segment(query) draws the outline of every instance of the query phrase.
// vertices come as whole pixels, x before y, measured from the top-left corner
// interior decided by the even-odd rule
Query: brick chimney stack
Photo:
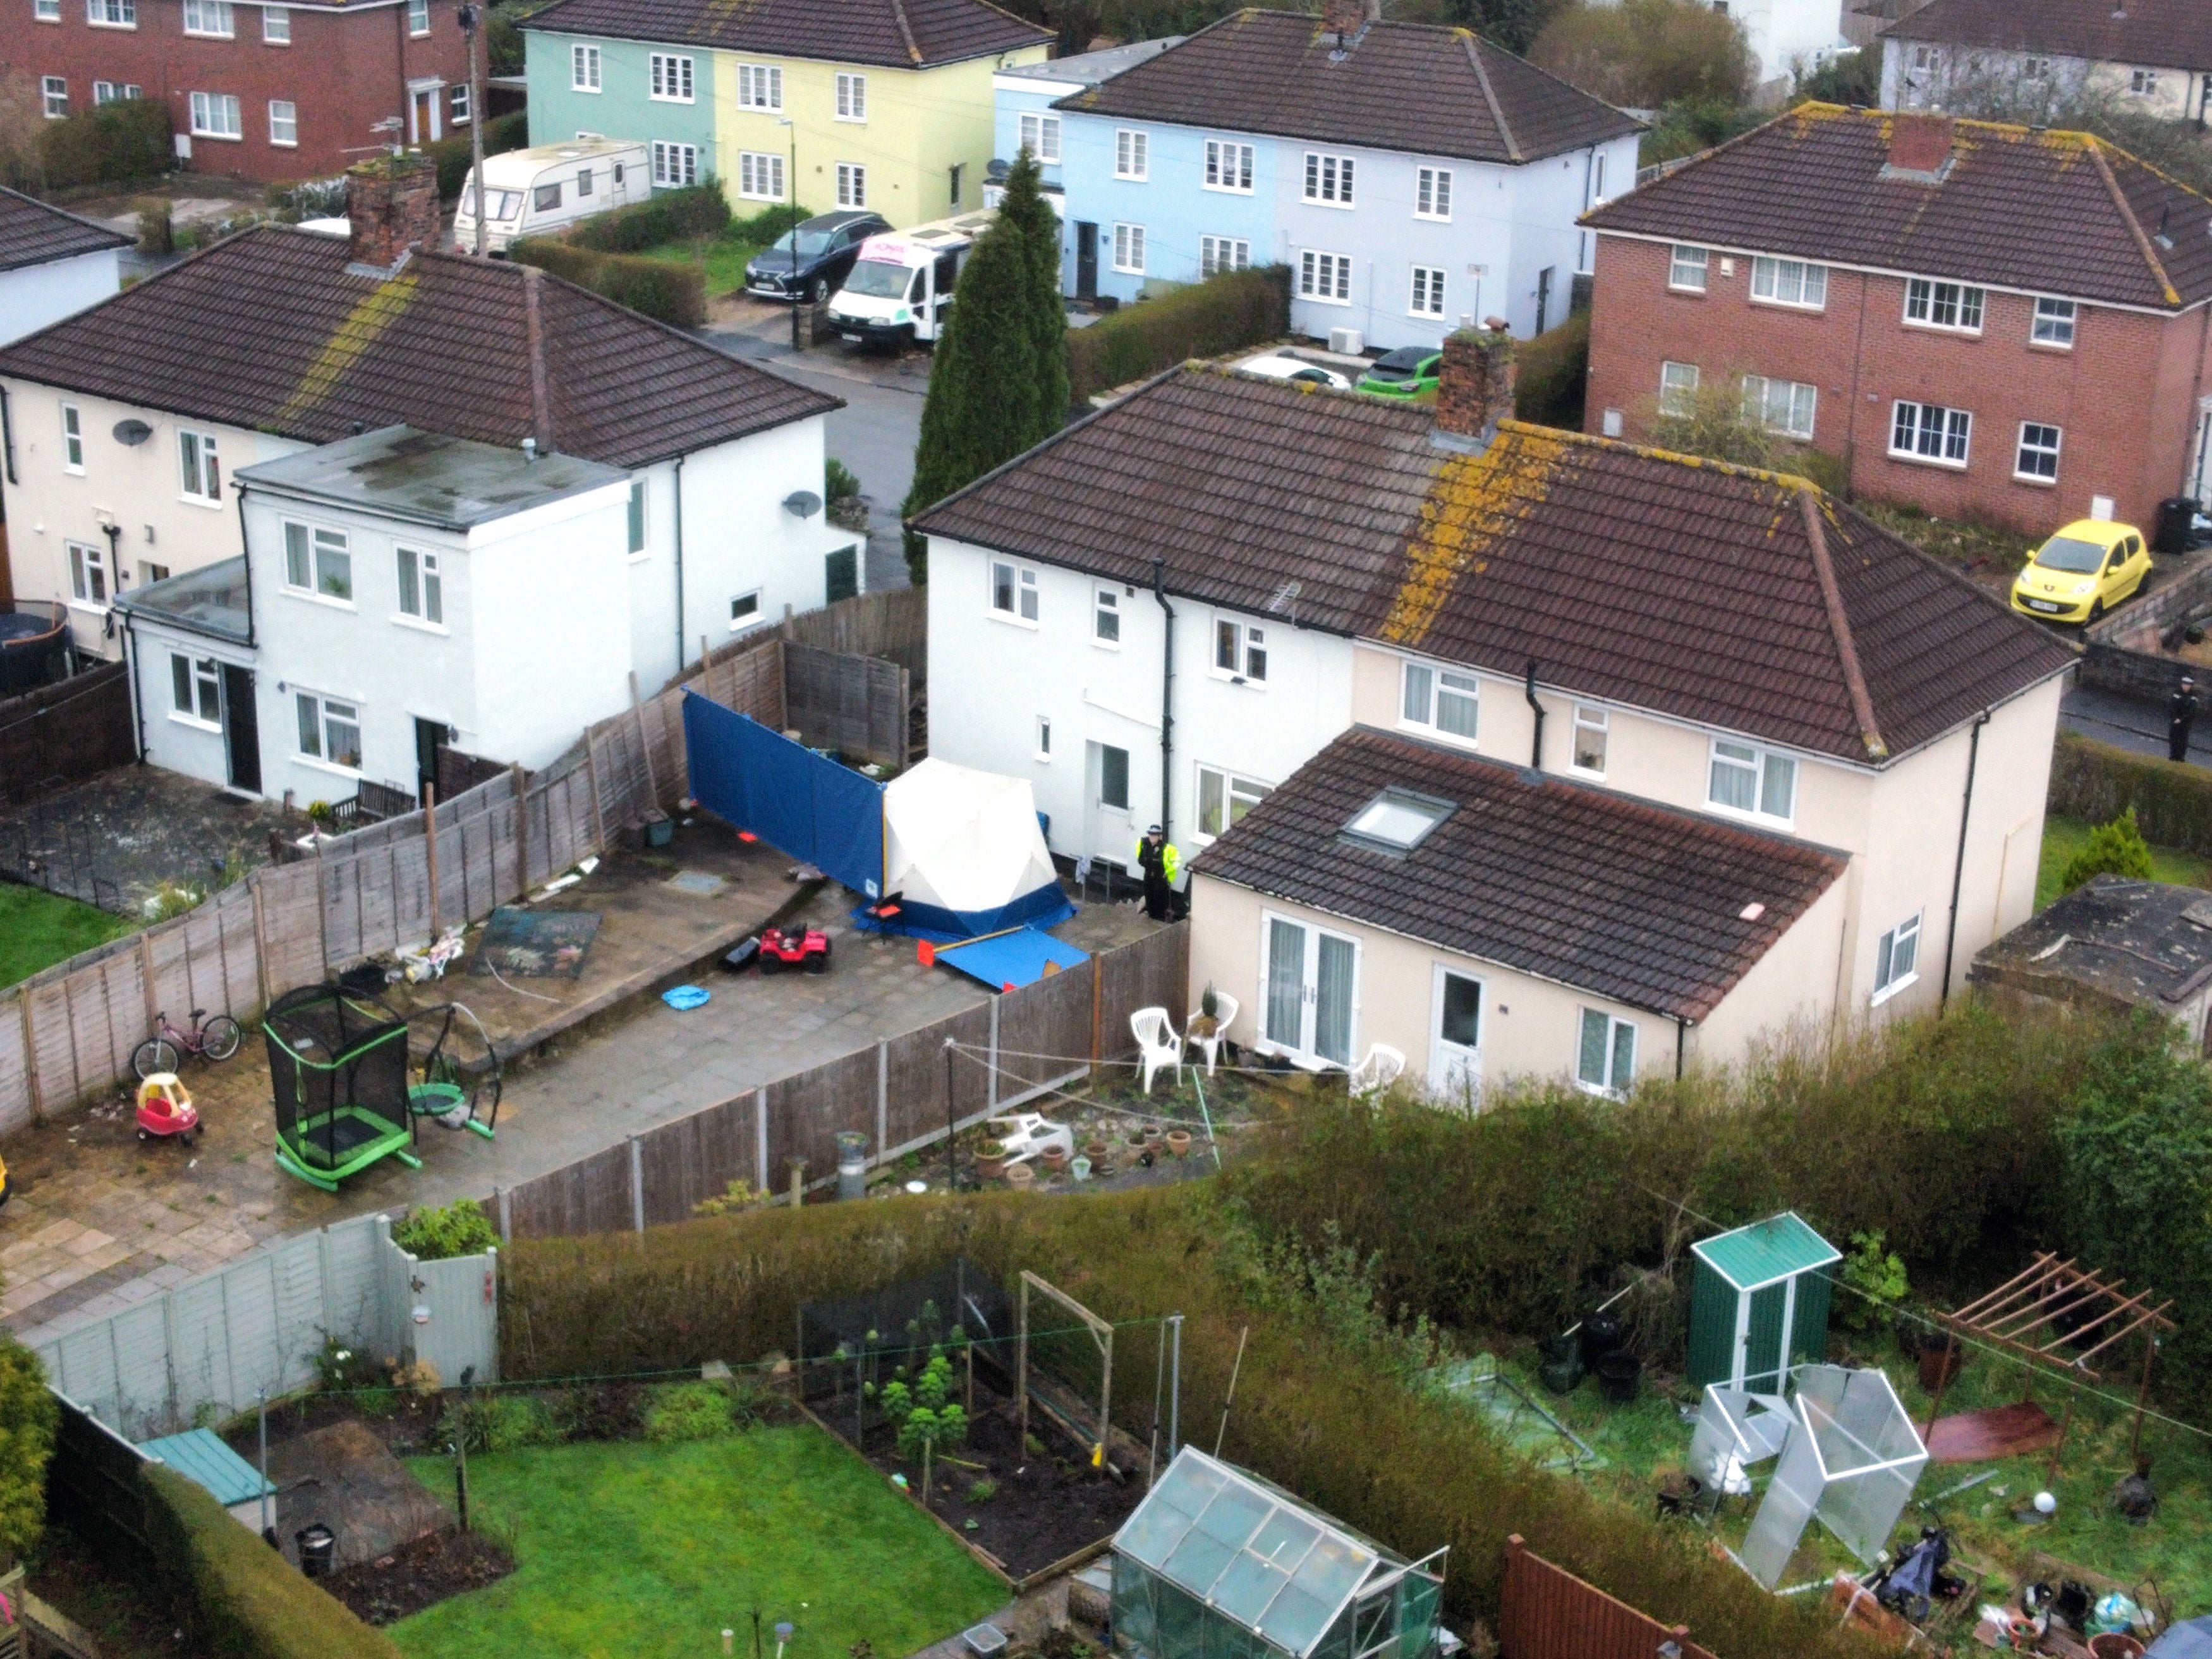
[[[1953,121],[1948,117],[1936,114],[1898,114],[1893,117],[1887,158],[1890,167],[1899,172],[1933,175],[1940,173],[1952,154],[1954,141]]]
[[[1322,0],[1322,27],[1325,33],[1335,37],[1340,43],[1347,42],[1358,33],[1370,19],[1369,0]]]
[[[1496,434],[1498,422],[1515,415],[1516,361],[1514,345],[1503,319],[1486,318],[1483,329],[1462,328],[1444,339],[1436,408],[1437,428],[1440,432],[1486,443]]]
[[[345,174],[352,256],[356,264],[386,271],[395,269],[409,250],[434,247],[442,224],[434,162],[425,154],[411,152],[376,156],[349,167]]]

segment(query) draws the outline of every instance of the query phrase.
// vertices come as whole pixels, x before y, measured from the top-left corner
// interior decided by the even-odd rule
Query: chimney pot
[[[385,271],[395,270],[411,249],[434,247],[441,226],[435,167],[430,157],[417,151],[376,156],[349,167],[345,175],[351,252],[354,263]]]
[[[1950,118],[1938,114],[1899,114],[1893,117],[1887,155],[1888,166],[1900,172],[1933,174],[1941,171],[1953,152],[1954,126]]]
[[[1437,425],[1439,431],[1484,442],[1494,435],[1499,422],[1514,416],[1516,368],[1514,344],[1503,320],[1492,317],[1484,331],[1462,328],[1444,339],[1437,403]]]
[[[1340,43],[1347,43],[1360,32],[1370,18],[1366,0],[1323,0],[1322,25],[1324,32],[1334,36]]]

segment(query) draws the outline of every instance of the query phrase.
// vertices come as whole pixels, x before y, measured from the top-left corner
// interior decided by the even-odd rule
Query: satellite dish
[[[137,418],[127,418],[115,424],[112,434],[117,442],[127,447],[134,447],[142,444],[150,438],[153,430],[149,423]]]
[[[811,492],[801,490],[794,492],[785,499],[782,504],[786,510],[802,519],[809,517],[822,508],[823,498]]]

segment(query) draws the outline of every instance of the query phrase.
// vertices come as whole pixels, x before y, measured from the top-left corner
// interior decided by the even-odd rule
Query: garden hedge
[[[460,197],[472,165],[473,155],[470,135],[465,131],[424,147],[435,163],[441,199],[451,204]],[[513,112],[489,120],[483,129],[484,152],[487,157],[526,147],[528,142],[527,110]]]
[[[205,1489],[161,1464],[143,1468],[151,1559],[145,1566],[156,1576],[193,1652],[216,1659],[399,1659],[399,1650],[381,1632],[366,1625],[225,1510]]]
[[[1071,404],[1080,410],[1098,392],[1146,378],[1188,358],[1209,356],[1279,338],[1289,331],[1290,272],[1280,265],[1225,273],[1121,308],[1088,326],[1067,332]]]
[[[171,118],[163,100],[131,98],[112,102],[42,125],[38,132],[38,153],[46,187],[54,190],[132,181],[161,174],[174,165]]]
[[[2048,810],[2097,823],[2106,823],[2132,806],[2142,836],[2150,843],[2212,857],[2212,775],[2200,768],[2127,750],[2062,731],[2054,751],[2047,797]]]
[[[697,327],[706,321],[704,274],[698,267],[630,255],[604,253],[555,238],[527,238],[511,243],[508,256],[517,262],[542,268],[641,313],[680,328]]]
[[[1516,416],[1522,421],[1577,431],[1583,427],[1589,343],[1590,312],[1574,312],[1565,322],[1519,346],[1516,387]]]
[[[731,209],[719,185],[710,183],[655,193],[647,201],[580,219],[568,230],[567,240],[573,246],[611,253],[632,253],[669,242],[717,234],[731,222]]]

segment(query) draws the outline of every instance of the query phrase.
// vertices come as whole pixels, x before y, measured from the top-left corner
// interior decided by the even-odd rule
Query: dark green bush
[[[2109,873],[2136,879],[2150,880],[2155,873],[2150,849],[2139,830],[2131,806],[2117,817],[2094,829],[2087,842],[2067,863],[2059,878],[2062,891],[2069,892],[2099,875]]]
[[[1518,362],[1515,389],[1516,416],[1522,421],[1576,431],[1583,427],[1589,345],[1590,313],[1575,312],[1565,322],[1517,348]]]
[[[424,1261],[481,1254],[499,1245],[497,1230],[476,1200],[464,1198],[445,1206],[415,1209],[392,1230],[394,1243]]]
[[[703,272],[696,267],[629,255],[603,253],[554,238],[526,238],[511,244],[508,256],[517,262],[540,267],[648,317],[685,329],[698,326],[707,319]]]
[[[729,205],[719,186],[711,182],[693,186],[655,192],[648,200],[581,219],[568,229],[567,239],[573,246],[611,253],[631,253],[666,243],[720,233],[732,221]]]
[[[2144,840],[2150,843],[2212,856],[2212,775],[2199,768],[2125,750],[2062,731],[2054,750],[2047,799],[2049,811],[2103,824],[2130,810]]]
[[[55,190],[131,181],[156,176],[174,166],[171,118],[164,102],[153,99],[121,100],[45,124],[39,132],[39,155],[46,186]]]
[[[465,131],[424,147],[435,162],[441,198],[448,203],[457,200],[462,192],[473,162],[471,136]],[[484,154],[489,156],[526,147],[528,141],[527,111],[518,111],[489,120],[483,130]]]
[[[742,243],[765,246],[775,240],[799,222],[817,216],[802,204],[795,208],[787,205],[769,207],[744,220],[731,219],[721,233],[731,240]]]
[[[1086,328],[1070,331],[1067,337],[1071,403],[1080,409],[1096,394],[1150,376],[1188,358],[1216,355],[1280,337],[1288,331],[1290,285],[1288,267],[1273,266],[1224,274],[1118,310]]]

